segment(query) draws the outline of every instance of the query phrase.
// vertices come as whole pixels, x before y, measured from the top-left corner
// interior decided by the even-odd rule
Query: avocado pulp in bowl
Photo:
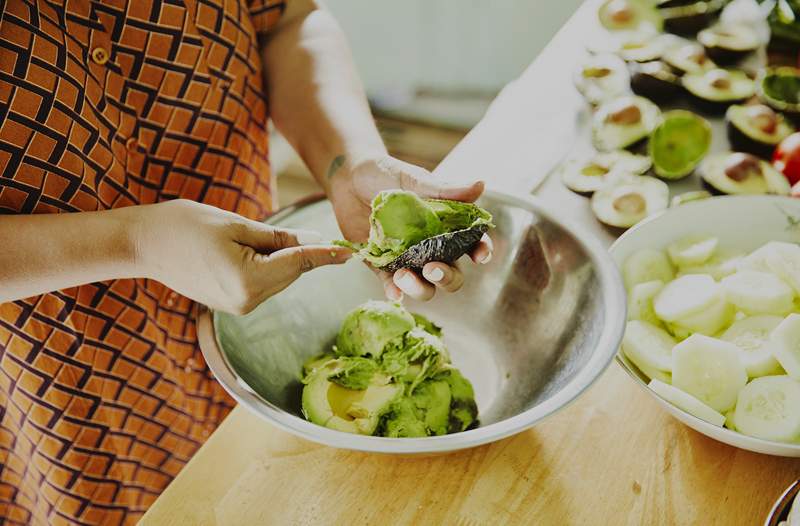
[[[491,214],[475,204],[441,199],[423,199],[412,192],[400,190],[387,190],[379,193],[372,202],[369,238],[367,244],[354,244],[347,241],[338,241],[337,244],[348,246],[357,251],[357,255],[375,267],[390,272],[403,268],[420,269],[428,262],[435,261],[451,263],[472,249],[487,230],[493,226]]]

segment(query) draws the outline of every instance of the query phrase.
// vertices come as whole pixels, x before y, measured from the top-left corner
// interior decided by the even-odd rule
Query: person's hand
[[[481,181],[462,186],[457,186],[440,183],[427,170],[388,156],[374,160],[362,161],[349,168],[343,166],[337,171],[332,170],[330,197],[340,227],[344,236],[349,240],[356,242],[365,242],[369,234],[369,217],[373,198],[382,190],[398,188],[414,192],[423,197],[473,202],[483,193],[484,185]],[[392,274],[375,270],[382,281],[388,298],[398,300],[405,294],[416,299],[426,300],[433,297],[437,289],[453,292],[462,286],[464,278],[457,266],[452,266],[439,262],[432,262],[425,265],[420,275],[408,269],[401,269]],[[488,263],[492,254],[492,245],[489,237],[485,234],[469,257],[476,263]]]
[[[212,308],[241,315],[252,310],[267,298],[281,291],[305,272],[323,265],[344,263],[353,254],[343,247],[310,244],[320,242],[320,235],[316,232],[275,228],[214,207],[186,200],[176,200],[142,207],[137,225],[137,263],[146,277],[158,280],[177,292]]]

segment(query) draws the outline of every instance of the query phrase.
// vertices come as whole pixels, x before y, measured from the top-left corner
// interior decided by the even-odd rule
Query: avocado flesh
[[[632,30],[639,28],[643,25],[649,25],[656,30],[660,31],[663,25],[663,21],[657,9],[649,2],[645,0],[606,0],[601,6],[598,13],[601,24],[607,29],[611,31]]]
[[[634,154],[624,150],[596,153],[587,159],[574,158],[568,161],[559,169],[563,183],[572,191],[582,194],[589,194],[600,189],[607,181],[609,176],[616,172],[626,172],[634,174],[642,174],[651,168],[651,162],[649,157]]]
[[[574,75],[574,82],[577,89],[590,104],[598,104],[617,97],[628,91],[628,73],[625,66],[625,62],[619,57],[612,54],[606,53],[590,56]]]
[[[650,155],[652,159],[656,175],[666,179],[679,179],[690,174],[709,150],[711,143],[711,128],[709,123],[704,119],[690,112],[682,110],[674,110],[664,114],[663,120],[651,136],[648,146]]]
[[[599,221],[607,225],[620,228],[629,228],[648,216],[668,208],[669,190],[666,183],[655,178],[646,176],[621,175],[610,180],[608,184],[593,194],[591,202],[592,211]]]
[[[606,152],[630,147],[646,137],[658,124],[661,114],[659,107],[646,98],[638,96],[626,96],[604,104],[598,109],[593,118],[592,131],[592,143],[600,151]],[[640,116],[639,122],[627,123],[614,122],[613,118],[615,114],[633,106],[638,109]]]
[[[338,344],[329,352],[310,359],[304,365],[302,404],[303,413],[309,421],[335,430],[358,434],[397,437],[423,437],[463,431],[476,422],[477,412],[472,386],[450,363],[449,352],[440,337],[442,329],[422,315],[409,313],[399,304],[384,302],[369,302],[351,312],[346,318],[352,326],[370,329],[351,331],[348,345],[356,348],[352,355],[343,355]],[[412,326],[398,334],[397,324],[376,322],[389,316],[406,328],[409,318]],[[364,343],[370,347],[369,353],[360,349]],[[374,333],[382,329],[385,333],[378,338]],[[376,342],[385,342],[376,352]]]
[[[491,214],[475,204],[456,201],[435,199],[423,199],[412,192],[400,190],[387,190],[379,193],[372,202],[372,211],[370,217],[370,231],[368,242],[363,246],[340,242],[357,250],[357,255],[377,268],[386,268],[410,248],[422,242],[439,236],[477,228],[487,229],[493,226]]]
[[[717,193],[732,195],[757,195],[766,194],[789,195],[791,188],[785,177],[768,163],[762,160],[758,161],[758,171],[738,180],[734,180],[725,172],[730,163],[730,158],[736,153],[722,153],[711,156],[703,162],[699,170],[703,181]]]
[[[731,105],[727,110],[726,117],[728,134],[731,145],[735,150],[747,152],[766,158],[771,158],[774,149],[782,140],[796,130],[782,115],[774,113],[768,107],[760,106]],[[771,115],[771,120],[766,120],[769,126],[765,127],[763,122],[758,119],[759,112],[753,110],[759,107],[763,108],[760,113]]]
[[[689,43],[684,45],[675,47],[667,51],[664,55],[663,59],[668,65],[677,70],[682,74],[687,73],[700,73],[717,67],[706,55],[705,50],[700,45]]]
[[[364,356],[379,357],[387,343],[409,331],[416,326],[416,322],[411,314],[403,308],[401,304],[395,302],[375,301],[369,301],[350,312],[345,318],[340,331],[337,335],[335,353],[340,355],[351,356]]]
[[[755,84],[743,71],[721,69],[717,68],[701,72],[686,74],[682,80],[684,86],[690,94],[702,100],[713,102],[733,102],[748,99],[755,93]],[[714,85],[721,75],[728,79],[727,84],[718,83],[718,85]]]
[[[776,110],[784,112],[787,116],[795,120],[800,126],[800,68],[786,67],[768,68],[762,75],[758,83],[758,89],[759,97]]]

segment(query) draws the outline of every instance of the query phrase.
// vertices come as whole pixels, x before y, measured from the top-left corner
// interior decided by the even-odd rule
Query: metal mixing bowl
[[[521,198],[489,192],[478,202],[492,213],[497,227],[490,232],[496,249],[489,265],[463,265],[467,284],[456,294],[439,294],[428,303],[406,301],[407,307],[441,325],[454,363],[474,385],[481,426],[466,432],[439,437],[404,439],[362,436],[335,431],[307,422],[300,413],[301,367],[306,359],[329,348],[346,313],[364,301],[384,297],[377,278],[363,264],[353,260],[344,266],[320,268],[303,276],[288,289],[271,298],[246,316],[204,312],[198,319],[201,347],[212,372],[237,401],[268,421],[301,437],[336,447],[383,453],[425,453],[455,450],[491,442],[522,431],[572,401],[596,379],[615,356],[624,329],[626,296],[615,266],[604,248],[590,237],[556,219],[533,198]],[[332,240],[341,237],[328,201],[317,201],[283,210],[268,222],[285,227],[317,229]]]

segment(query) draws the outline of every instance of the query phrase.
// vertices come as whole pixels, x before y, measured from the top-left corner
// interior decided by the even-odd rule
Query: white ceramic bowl
[[[612,257],[619,266],[633,253],[644,248],[664,249],[669,243],[689,235],[704,234],[719,237],[721,248],[742,251],[752,251],[770,240],[793,242],[800,242],[800,199],[774,196],[726,196],[691,202],[669,210],[641,223],[621,236],[611,248]],[[618,353],[616,360],[644,390],[656,399],[667,411],[690,427],[708,436],[730,445],[751,451],[781,456],[800,457],[800,444],[782,443],[753,438],[728,429],[715,426],[685,412],[659,397],[647,387],[647,379],[622,353]]]

